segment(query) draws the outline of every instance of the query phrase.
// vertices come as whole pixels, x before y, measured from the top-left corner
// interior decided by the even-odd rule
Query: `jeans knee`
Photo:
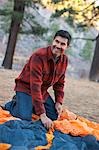
[[[19,119],[20,118],[23,120],[31,121],[32,119],[32,114],[28,114],[24,113],[20,112],[22,113],[19,113],[18,117],[19,115]]]

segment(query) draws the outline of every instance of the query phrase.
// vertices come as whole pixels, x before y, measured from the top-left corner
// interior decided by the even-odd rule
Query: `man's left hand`
[[[55,107],[57,111],[58,115],[58,119],[60,117],[62,110],[62,105],[60,103],[56,102]]]

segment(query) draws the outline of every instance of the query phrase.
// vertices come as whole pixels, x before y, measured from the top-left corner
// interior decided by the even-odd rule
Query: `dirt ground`
[[[82,80],[78,80],[71,78],[66,78],[65,91],[64,106],[66,106],[73,112],[77,114],[85,117],[93,121],[95,121],[99,123],[99,83],[91,82],[87,80],[81,79]],[[0,104],[1,104],[9,100],[11,100],[12,96],[15,94],[13,90],[14,88],[14,80],[18,75],[20,73],[19,71],[15,71],[2,69],[0,67]],[[52,89],[49,89],[49,91],[53,97],[53,93]]]

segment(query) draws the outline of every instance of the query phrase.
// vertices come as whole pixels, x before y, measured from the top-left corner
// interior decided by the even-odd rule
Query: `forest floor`
[[[99,83],[88,81],[90,80],[85,80],[83,79],[79,80],[71,78],[66,78],[65,91],[64,106],[66,106],[73,112],[84,117],[85,117],[90,120],[95,121],[99,123]],[[14,90],[14,80],[18,75],[21,72],[19,71],[8,70],[2,69],[0,67],[0,104],[2,104],[11,99],[15,93],[14,94],[13,88]],[[50,87],[49,91],[53,97],[53,92],[51,88]]]

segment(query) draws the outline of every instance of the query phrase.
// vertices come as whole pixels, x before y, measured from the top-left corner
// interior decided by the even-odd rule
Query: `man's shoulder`
[[[45,47],[44,47],[36,49],[34,53],[33,51],[33,53],[30,57],[30,61],[32,59],[39,59],[37,58],[44,60],[45,60],[46,57],[47,59],[47,54],[48,48],[49,46]]]
[[[63,60],[64,62],[68,62],[68,57],[65,53],[63,56]]]
[[[42,56],[47,56],[48,46],[47,47],[39,48],[34,52],[35,55]]]

